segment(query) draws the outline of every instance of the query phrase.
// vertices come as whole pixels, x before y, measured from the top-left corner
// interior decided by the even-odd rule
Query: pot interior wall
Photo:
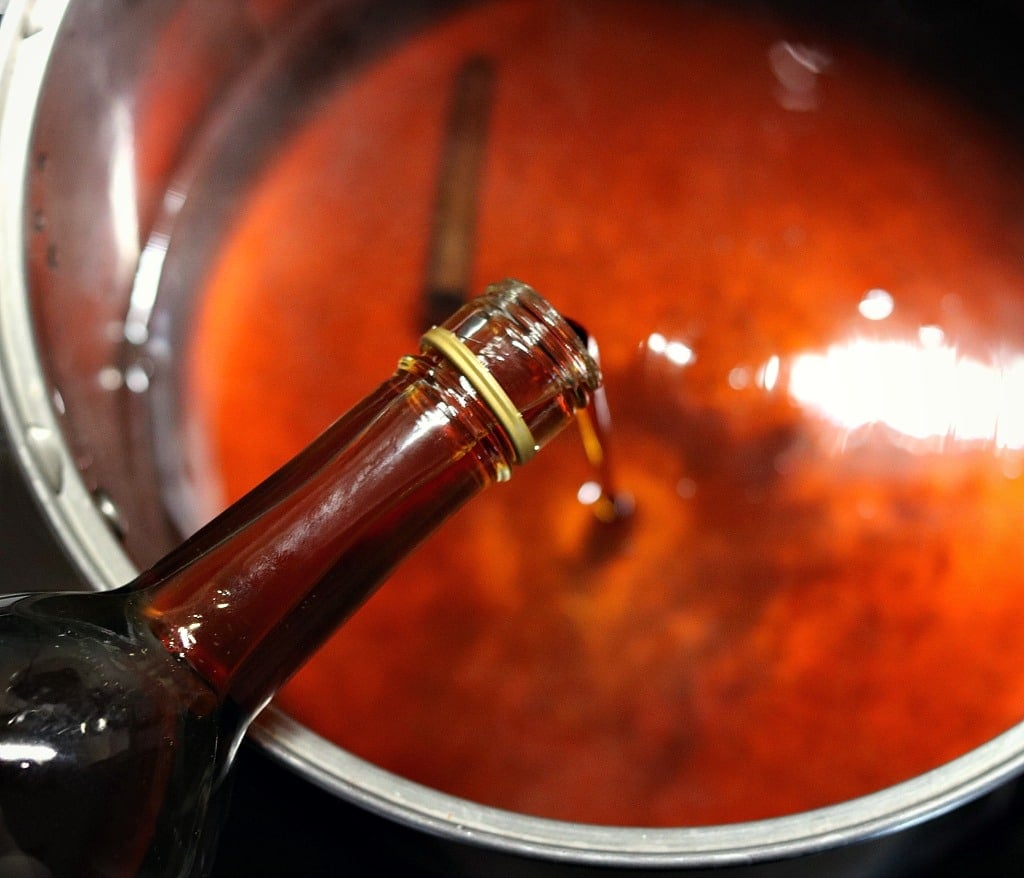
[[[35,123],[28,182],[26,228],[30,296],[44,368],[58,394],[58,406],[67,439],[87,488],[113,503],[117,530],[131,559],[141,568],[162,555],[180,538],[179,522],[167,510],[178,502],[164,487],[154,434],[153,409],[177,403],[159,394],[175,394],[177,355],[188,333],[195,288],[252,178],[300,122],[325,85],[346,76],[414,23],[420,13],[399,3],[384,16],[347,2],[185,2],[70,3],[50,64]]]

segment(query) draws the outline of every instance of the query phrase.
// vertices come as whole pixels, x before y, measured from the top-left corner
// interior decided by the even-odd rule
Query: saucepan
[[[603,458],[571,435],[413,559],[261,715],[251,738],[300,777],[422,839],[453,874],[906,874],[1002,811],[1024,762],[1024,680],[1019,646],[1024,406],[1024,20],[1014,4],[994,2],[947,10],[889,1],[826,9],[804,2],[417,2],[413,0],[11,0],[0,24],[0,399],[17,460],[40,510],[89,588],[121,585],[307,440],[390,369],[408,339],[489,280],[518,275],[588,327],[602,350],[611,422]],[[598,510],[591,466],[615,482],[619,506]]]

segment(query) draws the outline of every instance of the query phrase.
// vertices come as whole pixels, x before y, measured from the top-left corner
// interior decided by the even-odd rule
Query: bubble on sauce
[[[892,314],[895,306],[894,299],[891,293],[881,288],[872,288],[866,292],[858,305],[858,311],[864,318],[873,321],[879,321],[884,320]]]
[[[691,363],[697,358],[693,349],[683,341],[676,339],[669,339],[659,332],[654,332],[649,335],[646,342],[647,349],[652,353],[663,356],[668,362],[676,366],[685,366]]]
[[[821,49],[780,39],[768,51],[769,66],[777,81],[775,93],[780,105],[787,110],[805,112],[817,109],[819,103],[818,78],[832,62],[830,56]]]

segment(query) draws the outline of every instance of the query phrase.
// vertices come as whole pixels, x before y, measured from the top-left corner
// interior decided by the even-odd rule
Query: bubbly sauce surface
[[[593,476],[572,431],[448,523],[282,691],[277,701],[295,718],[356,754],[408,778],[480,802],[547,817],[628,825],[694,825],[774,816],[845,800],[908,778],[966,752],[1024,718],[1024,477],[1024,167],[1016,147],[983,118],[906,71],[838,41],[810,41],[783,25],[689,4],[525,1],[481,4],[438,22],[331,92],[258,183],[209,278],[189,359],[189,456],[193,467],[221,486],[200,514],[209,516],[282,463],[393,370],[396,357],[417,347],[423,280],[451,81],[467,56],[486,55],[495,70],[473,257],[473,291],[500,277],[518,276],[586,326],[601,344],[618,484],[636,501],[627,526],[600,524],[576,494]]]

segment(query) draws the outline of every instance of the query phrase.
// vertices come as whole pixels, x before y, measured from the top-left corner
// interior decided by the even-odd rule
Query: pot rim
[[[370,811],[431,834],[513,854],[599,866],[725,866],[794,857],[894,833],[944,814],[1004,783],[1024,768],[1024,722],[936,769],[869,795],[810,811],[742,823],[678,828],[591,825],[530,816],[471,802],[409,781],[344,751],[271,705],[257,719],[249,733],[265,750],[307,780]],[[62,19],[72,0],[11,0],[5,14],[0,3],[0,166],[9,172],[0,176],[0,253],[10,258],[0,259],[0,429],[5,429],[22,472],[44,515],[74,564],[92,588],[103,591],[129,581],[138,573],[90,496],[64,440],[35,344],[25,279],[24,194],[33,121],[45,70]]]

